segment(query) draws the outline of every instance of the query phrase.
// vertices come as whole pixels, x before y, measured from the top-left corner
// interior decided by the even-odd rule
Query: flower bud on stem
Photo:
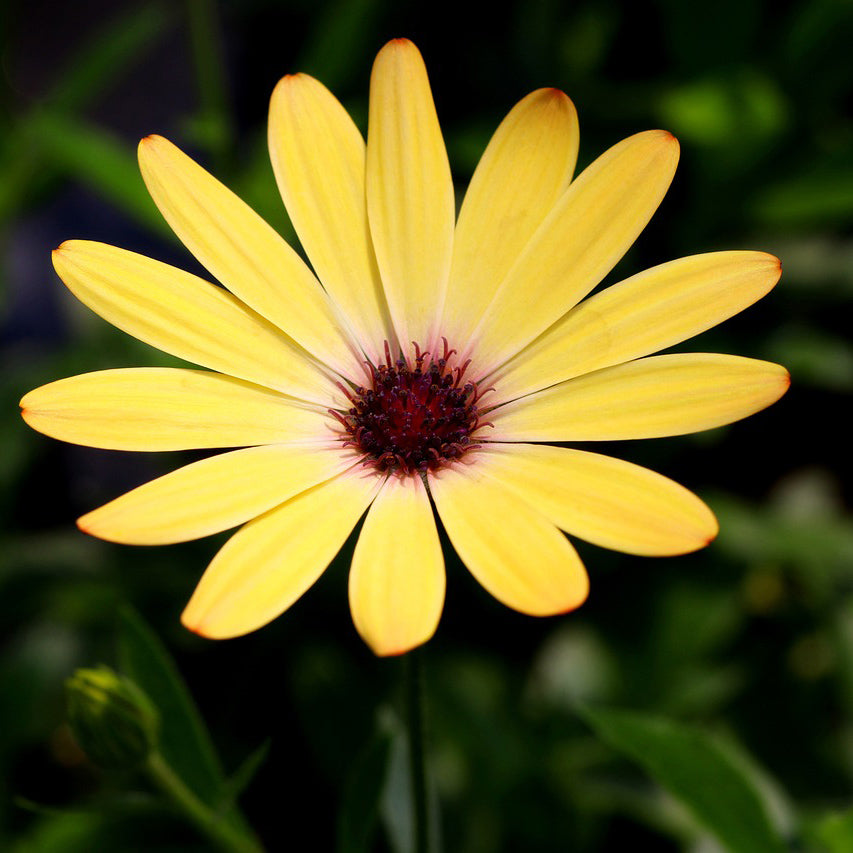
[[[226,815],[213,810],[192,791],[165,760],[159,750],[160,715],[155,705],[134,682],[105,666],[95,668],[79,669],[66,682],[67,716],[74,738],[92,762],[103,769],[117,771],[144,770],[152,781],[170,800],[218,849],[232,853],[261,853],[263,848],[249,832],[227,820]]]

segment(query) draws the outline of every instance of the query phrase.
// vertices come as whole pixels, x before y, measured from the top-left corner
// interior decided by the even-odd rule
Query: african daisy
[[[779,278],[779,261],[763,253],[736,250],[686,257],[642,272],[587,298],[643,230],[671,183],[679,153],[676,140],[666,131],[641,132],[612,147],[572,180],[579,138],[572,102],[557,89],[537,90],[517,104],[495,132],[476,170],[456,220],[451,174],[422,57],[412,43],[401,39],[387,44],[376,58],[371,81],[367,144],[340,103],[317,81],[303,73],[283,78],[271,98],[269,142],[274,171],[286,207],[313,271],[277,233],[224,186],[165,139],[152,135],[139,144],[140,168],[152,197],[176,234],[223,288],[149,258],[103,244],[73,240],[54,251],[55,270],[78,298],[116,327],[207,370],[151,368],[105,370],[52,382],[23,397],[23,416],[32,427],[56,438],[95,447],[142,451],[240,447],[183,467],[127,493],[78,520],[82,531],[130,545],[174,543],[244,525],[215,556],[182,615],[185,626],[209,638],[227,638],[253,631],[281,614],[316,581],[366,512],[349,574],[349,600],[356,629],[377,655],[398,654],[426,641],[436,630],[445,597],[445,571],[433,507],[464,564],[492,595],[515,610],[538,616],[567,612],[583,603],[589,587],[584,568],[564,531],[603,547],[640,555],[679,555],[709,544],[718,527],[703,501],[670,479],[626,461],[548,443],[647,438],[696,432],[734,421],[770,405],[788,389],[788,374],[779,365],[730,355],[682,353],[646,357],[717,324],[763,296]]]

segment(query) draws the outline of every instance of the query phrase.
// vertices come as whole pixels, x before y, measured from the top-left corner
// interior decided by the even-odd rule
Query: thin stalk
[[[263,853],[263,849],[255,839],[236,828],[225,820],[223,815],[216,813],[194,794],[166,762],[159,753],[155,752],[149,757],[146,768],[151,779],[172,801],[175,805],[218,849],[232,853]]]
[[[428,853],[430,846],[425,757],[424,703],[425,697],[422,652],[419,648],[406,654],[404,661],[406,721],[409,748],[411,791],[413,803],[415,843],[413,853]]]

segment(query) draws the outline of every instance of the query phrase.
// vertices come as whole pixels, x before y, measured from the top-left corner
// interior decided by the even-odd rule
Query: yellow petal
[[[455,210],[454,194],[449,165],[423,60],[416,47],[409,40],[397,39],[387,44],[377,56],[371,78],[366,170],[367,205],[371,235],[393,322],[402,345],[416,340],[424,350],[434,347],[451,259]]]
[[[186,272],[138,254],[96,242],[73,240],[62,244],[52,255],[56,271],[77,298],[112,324],[139,339],[166,352],[215,370],[328,405],[330,382],[305,353],[274,326],[246,307],[227,291]]]
[[[659,205],[673,177],[678,159],[678,145],[674,137],[663,131],[647,131],[623,140],[603,154],[574,180],[528,243],[524,250],[499,286],[474,335],[476,364],[480,370],[488,372],[518,352],[571,308],[602,280],[636,239]]]
[[[588,594],[588,578],[579,557],[565,536],[545,517],[503,485],[483,473],[475,458],[470,466],[461,465],[441,471],[430,477],[429,485],[441,520],[454,547],[462,560],[478,581],[496,598],[506,605],[526,614],[540,616],[565,612],[581,605]]]
[[[246,634],[270,622],[297,600],[319,577],[337,553],[381,485],[381,478],[359,467],[298,495],[281,506],[250,522],[234,535],[218,553],[204,574],[182,616],[182,623],[191,630],[208,638],[223,639]]]
[[[235,379],[203,371],[163,368],[135,368],[99,371],[56,381],[31,391],[21,400],[22,416],[31,427],[47,435],[67,442],[106,449],[152,451],[233,447],[279,443],[315,442],[330,437],[334,421],[322,412],[263,388]]]
[[[444,561],[432,509],[422,480],[417,476],[403,479],[392,477],[387,481],[370,508],[356,546],[349,578],[349,602],[355,626],[361,636],[376,654],[383,656],[401,654],[427,641],[434,633],[439,621],[444,601],[445,585]]]
[[[519,399],[488,413],[487,418],[495,424],[488,439],[499,441],[569,441],[639,439],[685,434],[717,427],[748,416],[770,405],[784,394],[791,381],[784,367],[769,362],[729,355],[691,353],[654,356],[601,370]]]
[[[511,399],[574,377],[650,354],[687,339],[736,314],[766,294],[779,279],[781,268],[777,258],[760,252],[730,251],[698,255],[669,262],[642,272],[587,299],[571,311],[489,379],[503,399]]]
[[[322,84],[304,73],[283,77],[272,94],[269,118],[269,148],[276,179],[289,215],[302,245],[323,285],[342,309],[368,358],[377,364],[381,357],[383,340],[392,340],[384,295],[369,233],[365,196],[365,144],[361,134],[341,104]]]
[[[578,121],[574,106],[566,95],[555,89],[539,89],[521,100],[510,112],[495,132],[478,165],[465,196],[456,228],[447,297],[441,329],[455,347],[467,343],[484,310],[492,300],[495,290],[571,179],[578,152]]]
[[[285,240],[238,197],[171,143],[159,136],[148,136],[139,145],[139,164],[148,190],[166,220],[185,245],[216,279],[240,299],[285,332],[310,353],[339,372],[352,372],[357,360],[342,320],[335,316],[334,308],[312,273]]]
[[[697,496],[672,480],[640,466],[599,454],[565,448],[524,444],[489,444],[477,454],[476,463],[478,468],[510,489],[565,531],[600,546],[637,555],[660,556],[688,553],[707,545],[717,534],[718,526],[713,514]]]
[[[354,461],[352,452],[327,443],[320,445],[274,445],[248,448],[225,453],[193,463],[143,485],[80,518],[77,524],[84,532],[114,542],[143,545],[166,544],[196,539],[234,527],[260,515],[310,487],[329,479],[352,465]]]

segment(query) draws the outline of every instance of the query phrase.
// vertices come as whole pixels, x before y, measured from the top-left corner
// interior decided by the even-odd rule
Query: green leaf
[[[155,232],[172,235],[170,230],[160,215],[148,194],[139,172],[135,154],[131,148],[100,129],[87,125],[79,120],[50,110],[30,116],[23,135],[49,164],[95,190],[106,199],[122,208],[128,215]]]
[[[787,124],[789,108],[781,92],[773,80],[753,72],[737,72],[723,77],[715,76],[688,83],[679,83],[662,96],[659,107],[664,126],[671,127],[678,136],[701,145],[729,147],[735,139],[739,147],[777,136]]]
[[[223,800],[220,804],[220,810],[224,811],[233,806],[244,791],[252,781],[260,768],[267,758],[271,747],[272,740],[268,737],[259,747],[251,752],[226,782]]]
[[[379,816],[383,826],[388,844],[393,853],[416,853],[416,821],[412,788],[412,774],[408,731],[402,720],[389,707],[380,714],[379,726],[388,739],[388,753],[385,772],[378,803]],[[439,853],[441,848],[438,796],[429,762],[426,764],[426,787],[428,838],[427,853]]]
[[[688,809],[703,827],[734,853],[784,853],[786,846],[772,825],[765,805],[751,774],[732,748],[719,738],[701,730],[654,716],[624,711],[582,708],[580,714],[605,742],[639,764]]]
[[[372,843],[378,817],[380,800],[388,775],[393,739],[393,733],[386,727],[376,733],[356,760],[349,774],[338,819],[338,836],[337,847],[338,853],[366,853],[373,848]]]
[[[11,853],[84,853],[98,848],[106,840],[103,831],[105,821],[103,816],[93,812],[68,812],[66,813],[45,813],[41,819],[33,823],[27,833],[18,838],[11,848]]]
[[[798,384],[807,384],[841,393],[853,391],[853,346],[846,338],[833,335],[825,329],[813,328],[801,323],[787,325],[776,330],[767,344],[767,358],[783,360]]]
[[[798,474],[787,479],[787,506],[778,505],[778,499],[766,506],[756,506],[734,497],[720,494],[711,496],[709,501],[720,523],[721,532],[717,547],[725,555],[757,565],[789,567],[796,571],[798,583],[803,584],[809,595],[828,602],[837,594],[837,585],[849,583],[853,561],[853,524],[844,513],[843,502],[839,505],[833,496],[832,474],[823,493],[809,494],[815,490]],[[808,505],[816,501],[812,510]]]
[[[368,45],[382,6],[377,0],[337,0],[326,6],[315,30],[308,38],[297,66],[318,77],[333,91],[345,86],[363,61],[362,46]]]
[[[123,71],[133,64],[158,35],[164,32],[172,17],[164,3],[148,2],[120,16],[105,27],[89,42],[82,47],[57,77],[59,81],[45,100],[55,108],[70,112],[77,112],[96,99],[101,93],[114,85]]]
[[[77,114],[116,84],[125,70],[130,68],[140,55],[169,24],[174,18],[164,4],[152,2],[119,17],[76,53],[66,65],[56,73],[57,83],[43,100],[53,114]],[[32,113],[6,127],[5,117],[0,116],[3,125],[0,134],[0,221],[20,214],[21,209],[36,202],[42,189],[56,176],[52,161],[43,162],[44,153],[30,136],[30,123],[35,120]],[[143,212],[144,224],[163,229],[163,222],[151,222],[149,211]],[[52,150],[62,146],[66,141],[61,135],[44,141],[53,143]],[[96,168],[99,151],[92,151],[89,167]]]
[[[215,0],[190,0],[186,5],[188,16],[189,33],[195,70],[196,83],[200,100],[199,110],[191,124],[195,132],[192,138],[209,152],[218,169],[224,165],[233,146],[233,122],[230,114],[225,62],[220,17]]]
[[[756,194],[750,205],[750,212],[761,225],[777,228],[812,228],[823,225],[831,225],[836,228],[853,222],[853,169],[844,164],[825,163],[817,167],[811,167],[804,172],[787,174],[779,182],[766,186],[761,192]]]
[[[142,689],[156,705],[161,714],[161,727],[159,751],[165,761],[193,792],[208,805],[215,808],[221,803],[226,784],[224,774],[205,725],[173,661],[164,646],[147,624],[131,608],[122,608],[120,614],[118,647],[120,670]]]
[[[243,146],[248,153],[239,172],[228,177],[228,186],[293,246],[299,246],[295,230],[288,217],[271,168],[266,138],[265,134],[259,134]]]
[[[831,814],[822,818],[814,829],[815,838],[824,845],[830,853],[853,853],[853,809],[837,814]]]
[[[390,709],[384,716],[381,722],[389,737],[389,748],[388,765],[379,801],[379,812],[389,845],[393,853],[414,853],[415,820],[407,733],[403,723]]]

